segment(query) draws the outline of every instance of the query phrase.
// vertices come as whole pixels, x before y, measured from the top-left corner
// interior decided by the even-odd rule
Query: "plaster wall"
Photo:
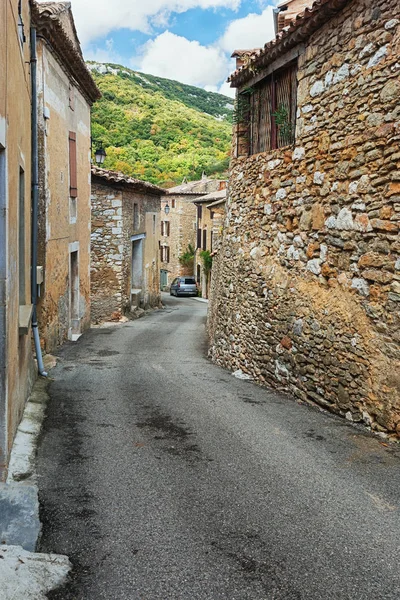
[[[46,351],[50,351],[74,334],[81,333],[90,326],[90,223],[91,216],[90,199],[90,105],[68,76],[44,40],[40,39],[38,43],[38,56],[39,104],[38,108],[40,188],[40,244],[39,261],[44,267],[44,278],[39,305],[38,320],[42,338]],[[69,131],[76,132],[77,170],[77,183],[78,195],[76,199],[70,199],[69,148]],[[79,299],[77,312],[72,309],[72,281],[70,252],[78,248]],[[71,85],[73,101],[70,107]]]
[[[360,421],[378,431],[400,434],[400,152],[400,20],[397,0],[379,0],[374,3],[355,0],[311,36],[298,63],[298,104],[295,146],[255,155],[234,158],[231,165],[228,210],[221,248],[215,261],[211,307],[209,313],[210,353],[214,361],[233,370],[241,369],[260,383],[288,390],[301,400],[318,404],[353,421]],[[237,147],[245,148],[245,139]]]
[[[30,11],[28,0],[22,2],[22,19],[25,25],[25,42],[21,44],[18,29],[18,0],[7,0],[0,5],[0,36],[3,41],[0,50],[0,244],[0,450],[0,480],[4,476],[5,470],[15,433],[34,379],[34,367],[31,346],[30,326],[27,334],[19,334],[19,306],[30,304],[30,218],[31,156],[29,40]],[[21,168],[24,172],[24,212],[19,211],[20,178]],[[26,297],[21,297],[19,283],[20,267],[23,263],[25,272],[24,285]],[[19,238],[22,229],[24,233],[24,255],[21,262]]]

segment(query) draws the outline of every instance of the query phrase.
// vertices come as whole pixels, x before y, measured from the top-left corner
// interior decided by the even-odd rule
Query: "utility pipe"
[[[31,237],[31,301],[33,306],[32,317],[32,329],[36,354],[39,375],[47,378],[47,373],[44,368],[37,321],[37,302],[38,298],[37,287],[38,237],[38,213],[39,191],[38,141],[38,135],[37,112],[38,108],[37,97],[37,65],[36,42],[36,29],[31,26],[30,35],[31,54],[30,59],[31,75],[31,170],[32,189],[31,190],[32,210]]]

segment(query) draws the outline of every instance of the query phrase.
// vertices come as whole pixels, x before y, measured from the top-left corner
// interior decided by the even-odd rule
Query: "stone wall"
[[[160,222],[160,196],[135,191],[126,186],[103,182],[97,177],[92,180],[92,188],[91,283],[92,321],[98,322],[129,313],[131,309],[132,235],[143,235],[143,265],[142,290],[140,296],[140,307],[145,308],[159,306],[160,300],[158,245]],[[135,203],[137,207],[136,220],[134,207]]]
[[[376,430],[400,433],[400,153],[399,149],[400,133],[400,20],[397,0],[379,0],[374,3],[354,0],[337,16],[312,35],[299,59],[298,82],[298,107],[295,146],[232,160],[227,220],[221,247],[213,267],[212,302],[209,317],[210,353],[214,361],[233,370],[241,369],[259,382],[288,390],[300,399],[321,405],[354,421],[362,421]]]

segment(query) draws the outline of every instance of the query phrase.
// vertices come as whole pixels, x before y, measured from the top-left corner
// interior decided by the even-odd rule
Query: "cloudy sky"
[[[233,95],[225,80],[235,66],[230,56],[234,49],[259,47],[274,37],[272,10],[277,0],[72,0],[72,8],[78,33],[86,59],[118,63],[133,69],[176,80],[211,90]]]

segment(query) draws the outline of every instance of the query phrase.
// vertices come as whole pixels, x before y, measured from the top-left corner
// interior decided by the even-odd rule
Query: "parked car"
[[[176,297],[181,296],[197,296],[197,287],[195,279],[192,277],[176,277],[173,281],[170,287],[170,296],[175,295]]]

